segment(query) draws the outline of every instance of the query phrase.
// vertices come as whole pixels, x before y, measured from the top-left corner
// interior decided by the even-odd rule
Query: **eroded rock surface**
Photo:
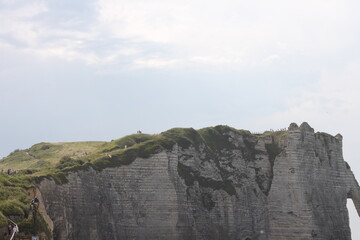
[[[148,158],[138,158],[130,165],[113,168],[107,168],[99,172],[91,169],[68,174],[68,184],[58,185],[52,180],[43,180],[39,186],[48,214],[54,222],[54,240],[167,239],[235,239],[244,240],[267,239],[281,240],[320,239],[326,240],[351,239],[348,215],[346,207],[347,198],[352,198],[360,213],[360,192],[359,187],[347,163],[343,160],[341,134],[335,137],[322,133],[317,133],[305,122],[299,127],[292,123],[287,131],[277,136],[271,134],[260,136],[243,134],[229,130],[221,133],[226,140],[226,144],[210,144],[205,141],[197,146],[182,147],[176,143],[172,150],[159,152]]]

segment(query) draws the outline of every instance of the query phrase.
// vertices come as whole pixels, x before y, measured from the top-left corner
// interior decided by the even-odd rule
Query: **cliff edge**
[[[72,240],[87,239],[91,240],[150,239],[227,239],[253,240],[258,239],[289,240],[319,239],[326,240],[351,239],[348,212],[346,207],[347,199],[351,197],[360,215],[360,189],[349,166],[343,159],[341,135],[332,136],[324,133],[316,133],[306,122],[298,126],[293,123],[284,131],[256,134],[223,126],[198,130],[187,129],[182,136],[172,137],[172,142],[163,142],[150,153],[142,154],[144,149],[154,146],[155,142],[140,144],[143,151],[138,151],[136,145],[123,149],[119,152],[110,152],[101,158],[109,165],[95,165],[67,173],[67,180],[61,184],[51,179],[43,179],[38,185],[47,213],[53,222],[53,235],[55,240]],[[171,138],[171,131],[166,136]]]

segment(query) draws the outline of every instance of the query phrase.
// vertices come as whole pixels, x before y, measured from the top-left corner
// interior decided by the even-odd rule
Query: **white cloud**
[[[34,3],[30,3],[24,6],[19,7],[15,9],[8,10],[6,9],[0,10],[0,35],[4,36],[9,37],[13,40],[21,44],[30,45],[37,44],[39,35],[38,31],[40,27],[40,23],[33,21],[29,20],[38,15],[47,11],[47,6],[40,2],[36,2]]]
[[[23,51],[24,53],[38,56],[44,58],[51,58],[55,57],[69,61],[74,61],[78,60],[86,62],[88,64],[106,64],[111,63],[124,56],[131,56],[139,54],[140,50],[134,47],[128,46],[124,46],[114,43],[109,46],[103,47],[104,43],[110,40],[103,37],[105,36],[100,36],[98,32],[91,30],[71,28],[74,22],[67,20],[59,24],[54,28],[38,18],[42,14],[52,11],[46,6],[44,2],[37,1],[33,1],[24,6],[18,3],[8,9],[0,9],[0,46],[4,48]]]
[[[288,99],[289,108],[284,112],[277,113],[269,118],[270,122],[287,121],[285,122],[307,120],[326,127],[330,129],[336,123],[341,122],[343,126],[350,127],[351,123],[356,119],[360,121],[360,100],[359,96],[360,82],[360,60],[346,64],[345,66],[339,68],[329,69],[323,72],[320,82],[312,85],[312,88],[300,93],[294,92],[294,95],[292,99]],[[345,123],[349,123],[350,125],[346,125]]]
[[[263,59],[263,62],[266,64],[271,64],[277,62],[281,60],[281,57],[280,56],[276,54],[271,54],[273,55],[268,56]]]
[[[133,63],[134,63],[134,68],[161,68],[172,67],[182,62],[180,59],[171,59],[169,60],[157,58],[153,58],[149,59],[135,59]]]
[[[253,65],[262,64],[266,61],[278,59],[268,57],[275,51],[277,55],[298,54],[308,56],[328,55],[342,51],[348,46],[356,43],[359,38],[359,31],[355,29],[354,23],[358,27],[358,18],[353,9],[360,5],[355,1],[349,0],[344,2],[339,0],[325,1],[285,1],[281,0],[271,1],[236,1],[228,0],[221,2],[200,0],[196,1],[145,1],[139,0],[133,1],[99,0],[99,26],[114,37],[130,39],[137,41],[147,41],[161,43],[180,49],[183,58],[192,60],[196,58],[223,59],[217,63]],[[240,61],[234,61],[237,57]],[[210,63],[213,61],[201,61]]]
[[[218,56],[195,56],[191,58],[190,61],[197,63],[207,64],[214,65],[219,65],[226,64],[233,65],[233,64],[237,65],[241,65],[242,61],[240,58],[229,58]]]
[[[112,63],[125,56],[135,56],[151,62],[154,54],[166,59],[183,59],[176,63],[187,67],[194,63],[206,65],[230,65],[236,67],[252,67],[279,63],[280,58],[285,59],[289,56],[328,57],[345,51],[356,45],[359,40],[360,21],[355,9],[359,9],[360,5],[356,0],[348,0],[292,1],[278,0],[272,1],[226,0],[222,2],[199,0],[166,1],[158,0],[149,1],[139,0],[126,1],[108,0],[98,0],[97,4],[92,5],[97,13],[90,26],[85,26],[76,18],[64,20],[50,26],[44,19],[36,17],[46,13],[48,17],[60,9],[50,9],[44,1],[33,0],[24,6],[5,8],[0,11],[0,33],[3,37],[2,41],[7,41],[21,49],[30,49],[51,56],[63,56],[67,60],[80,59],[89,63],[100,64]],[[112,44],[106,43],[97,48],[90,44],[100,42],[104,40],[113,42]],[[67,54],[53,54],[63,52],[58,49],[66,49]],[[161,47],[154,48],[151,43]],[[101,59],[94,61],[89,58]],[[120,49],[135,49],[130,51]],[[134,62],[131,57],[128,62]],[[157,63],[152,66],[158,67]]]

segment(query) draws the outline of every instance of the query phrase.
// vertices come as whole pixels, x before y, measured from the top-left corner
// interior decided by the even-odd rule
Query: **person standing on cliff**
[[[18,232],[19,231],[17,226],[15,225],[14,224],[13,231],[14,237]]]
[[[12,225],[9,223],[7,227],[8,229],[8,235],[11,235],[12,229]]]

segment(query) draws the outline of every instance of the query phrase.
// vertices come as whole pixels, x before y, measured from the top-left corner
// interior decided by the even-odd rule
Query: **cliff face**
[[[272,135],[257,137],[253,135],[243,135],[238,132],[229,130],[222,132],[222,144],[208,141],[195,146],[191,145],[185,147],[175,144],[171,150],[159,152],[148,158],[137,158],[130,165],[112,168],[106,168],[99,172],[92,169],[70,173],[67,184],[57,185],[53,180],[43,180],[39,185],[47,212],[54,224],[54,240],[111,239],[238,239],[243,240],[266,239],[335,239],[351,239],[346,204],[348,198],[352,198],[360,214],[360,189],[349,167],[342,157],[342,138],[339,134],[335,137],[322,133],[317,133],[305,122],[299,127],[292,123],[287,132],[281,136]]]

